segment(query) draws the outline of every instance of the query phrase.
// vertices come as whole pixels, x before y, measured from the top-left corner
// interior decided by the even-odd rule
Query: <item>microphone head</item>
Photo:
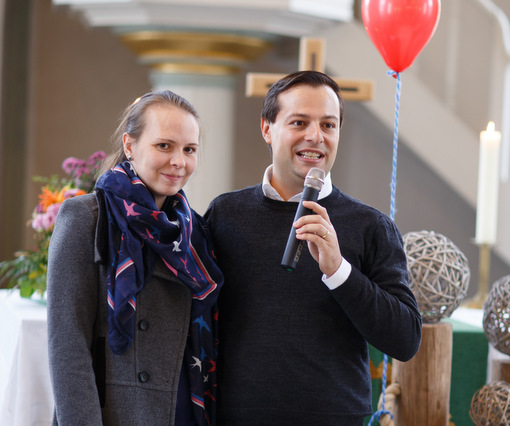
[[[322,188],[324,183],[325,177],[325,172],[322,170],[318,168],[311,168],[307,174],[305,178],[304,186],[307,187],[311,187],[317,189],[319,192]]]

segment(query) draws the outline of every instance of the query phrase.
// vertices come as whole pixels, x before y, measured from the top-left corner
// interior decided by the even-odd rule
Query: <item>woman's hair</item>
[[[125,109],[118,127],[111,138],[112,151],[103,162],[99,175],[100,175],[127,159],[124,152],[123,139],[124,132],[128,134],[136,141],[140,137],[144,130],[146,122],[145,117],[145,113],[148,108],[154,105],[166,105],[175,106],[189,113],[196,118],[200,129],[201,127],[200,118],[196,110],[187,100],[173,92],[168,90],[150,92],[137,99]]]
[[[274,83],[270,88],[264,100],[261,117],[267,120],[268,123],[274,123],[277,115],[280,110],[278,98],[280,94],[288,91],[297,85],[301,84],[313,87],[327,86],[331,88],[338,98],[340,109],[339,126],[341,127],[343,120],[343,99],[341,95],[339,86],[332,78],[325,74],[317,71],[298,71],[283,78]]]

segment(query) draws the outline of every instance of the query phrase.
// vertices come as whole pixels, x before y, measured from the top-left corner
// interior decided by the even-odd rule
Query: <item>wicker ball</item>
[[[510,274],[501,278],[494,283],[483,306],[484,315],[483,320],[484,330],[487,338],[492,345],[500,352],[510,355]]]
[[[410,286],[416,298],[424,323],[438,323],[442,318],[449,317],[459,305],[466,295],[469,283],[470,273],[468,261],[464,254],[446,237],[432,231],[422,231],[406,233],[403,238],[407,257],[407,264],[410,276]]]
[[[510,414],[509,410],[510,398],[510,388],[508,383],[502,381],[498,381],[485,385],[477,390],[472,399],[469,414],[474,424],[478,426],[497,425],[506,425],[510,424]]]

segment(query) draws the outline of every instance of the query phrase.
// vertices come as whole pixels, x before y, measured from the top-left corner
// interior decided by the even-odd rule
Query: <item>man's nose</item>
[[[315,143],[322,143],[323,141],[323,137],[321,128],[320,123],[310,123],[307,129],[307,134],[306,136],[308,141]]]

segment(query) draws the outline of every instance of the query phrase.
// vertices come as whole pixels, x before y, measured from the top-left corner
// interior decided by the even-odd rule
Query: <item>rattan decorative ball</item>
[[[422,231],[418,232],[411,232],[404,235],[404,244],[407,257],[407,264],[410,276],[410,286],[417,300],[418,305],[424,323],[438,323],[442,318],[449,317],[459,305],[466,295],[470,277],[470,270],[467,258],[450,239],[441,234],[430,231]]]
[[[484,314],[483,319],[484,330],[487,338],[492,345],[500,352],[510,355],[510,274],[496,281],[492,286],[483,307]]]
[[[476,426],[499,425],[510,425],[510,388],[508,383],[501,381],[497,381],[485,385],[476,391],[472,399],[469,414],[472,420]]]

